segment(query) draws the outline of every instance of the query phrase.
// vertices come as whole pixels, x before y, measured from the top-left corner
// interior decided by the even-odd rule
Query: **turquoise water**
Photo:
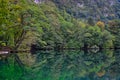
[[[120,80],[120,50],[112,51],[114,50],[106,50],[97,52],[91,51],[83,51],[65,50],[67,51],[62,51],[58,52],[54,51],[36,51],[36,53],[34,54],[23,53],[13,54],[5,56],[0,56],[1,60],[0,61],[0,80]]]

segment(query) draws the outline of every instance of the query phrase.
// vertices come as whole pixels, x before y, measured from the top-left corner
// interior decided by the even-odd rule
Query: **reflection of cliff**
[[[108,51],[104,52],[104,51],[96,53],[84,53],[84,51],[64,51],[66,52],[62,51],[64,52],[40,52],[38,53],[35,65],[33,67],[33,74],[37,74],[35,73],[39,74],[33,78],[37,78],[35,79],[40,78],[46,78],[46,77],[46,73],[50,80],[54,79],[57,80],[58,80],[62,78],[63,80],[66,79],[70,79],[74,80],[75,79],[79,79],[88,77],[88,78],[93,80],[98,78],[101,77],[105,77],[108,70],[107,69],[110,65],[112,63],[115,61],[115,56],[114,58],[113,53],[112,51]],[[92,77],[91,75],[92,73]],[[46,80],[48,79],[44,79]]]

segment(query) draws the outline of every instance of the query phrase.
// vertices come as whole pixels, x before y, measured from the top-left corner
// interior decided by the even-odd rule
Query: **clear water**
[[[0,80],[120,80],[120,50],[112,51],[114,50],[106,50],[97,52],[91,51],[77,51],[69,50],[71,51],[66,50],[66,51],[57,52],[53,51],[36,51],[36,54],[21,53],[4,56],[1,56],[0,65]]]

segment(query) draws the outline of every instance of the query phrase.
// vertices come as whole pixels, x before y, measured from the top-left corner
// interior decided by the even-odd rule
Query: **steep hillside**
[[[105,20],[109,20],[116,19],[120,18],[120,1],[118,0],[53,0],[54,3],[62,10],[64,10],[65,9],[68,13],[72,15],[76,18],[80,18],[85,19],[91,17],[96,20],[101,19],[105,21]]]

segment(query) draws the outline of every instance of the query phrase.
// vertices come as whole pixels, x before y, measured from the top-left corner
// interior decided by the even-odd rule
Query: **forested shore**
[[[57,46],[59,47],[66,48],[120,48],[120,19],[102,20],[104,19],[99,18],[95,20],[91,17],[89,17],[85,19],[79,19],[77,18],[73,15],[68,13],[66,9],[68,8],[60,9],[54,2],[54,0],[47,1],[47,0],[44,1],[39,3],[35,3],[34,1],[30,0],[0,0],[0,46],[7,46],[13,49],[30,49],[32,45],[33,45],[40,48],[53,48]]]

